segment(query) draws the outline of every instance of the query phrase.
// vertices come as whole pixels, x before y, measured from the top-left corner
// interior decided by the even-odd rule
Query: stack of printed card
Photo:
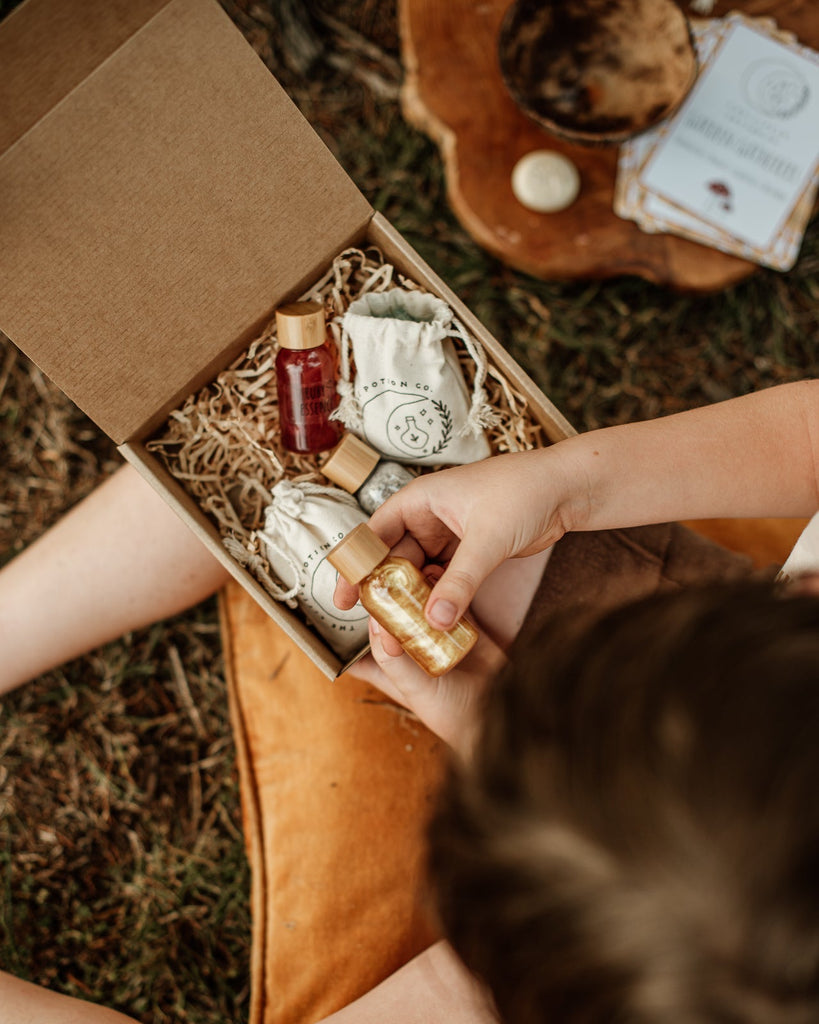
[[[735,12],[724,18],[692,22],[701,70],[690,94],[672,119],[621,146],[613,207],[618,216],[635,221],[644,231],[673,233],[781,271],[794,265],[819,187],[819,53],[797,43],[793,36],[779,31],[770,19],[752,19]]]

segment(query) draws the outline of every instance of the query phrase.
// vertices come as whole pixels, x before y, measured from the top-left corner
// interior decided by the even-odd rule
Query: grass
[[[241,837],[241,817],[215,604],[210,601],[190,613],[128,636],[31,683],[4,701],[0,713],[0,870],[0,965],[24,977],[117,1007],[141,1020],[210,1023],[246,1020],[248,1007],[249,875]],[[510,269],[474,245],[446,205],[441,161],[433,144],[403,122],[398,106],[398,43],[394,5],[365,0],[338,3],[318,34],[325,52],[308,72],[297,68],[277,26],[281,5],[224,0],[224,6],[374,206],[384,213],[498,337],[565,414],[580,429],[668,413],[816,373],[819,330],[819,222],[808,230],[799,264],[786,275],[762,269],[736,287],[710,296],[687,297],[627,276],[601,282],[543,282]],[[0,563],[16,555],[120,463],[112,444],[26,359],[4,340],[0,349],[0,447],[3,471],[0,498]],[[311,7],[319,20],[331,8]],[[13,5],[1,0],[0,17]],[[344,35],[338,23],[359,35]]]
[[[187,615],[127,637],[38,680],[6,699],[2,712],[2,867],[4,898],[0,904],[0,946],[4,968],[78,996],[96,999],[150,1021],[240,1020],[246,1011],[248,991],[249,877],[242,842],[232,741],[225,711],[225,689],[212,601]]]

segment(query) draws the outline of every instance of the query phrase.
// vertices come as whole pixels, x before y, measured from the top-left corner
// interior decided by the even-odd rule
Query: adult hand
[[[571,491],[566,461],[554,457],[552,448],[498,456],[476,463],[421,476],[395,494],[373,514],[369,524],[392,549],[410,539],[418,545],[425,559],[446,565],[426,605],[426,618],[436,628],[448,628],[464,614],[480,585],[494,568],[506,559],[534,554],[554,544],[567,530],[561,496]],[[350,609],[357,599],[357,589],[341,580],[335,591],[336,605]]]

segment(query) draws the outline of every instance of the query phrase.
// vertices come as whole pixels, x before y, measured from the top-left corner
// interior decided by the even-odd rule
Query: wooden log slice
[[[612,211],[618,148],[595,148],[574,144],[542,130],[517,107],[502,80],[498,57],[498,35],[511,0],[400,0],[399,9],[405,79],[401,99],[405,118],[436,141],[443,155],[450,204],[459,220],[477,242],[509,265],[544,279],[604,278],[630,274],[681,290],[707,292],[731,286],[757,269],[755,264],[669,234],[650,235]],[[563,211],[545,214],[528,210],[518,202],[511,191],[511,172],[521,157],[535,149],[551,149],[567,155],[578,167],[582,183],[580,199]],[[774,17],[779,27],[794,32],[802,43],[819,48],[819,4],[814,0],[718,0],[712,14],[717,17],[737,9],[751,16]],[[679,4],[692,17],[688,2]]]

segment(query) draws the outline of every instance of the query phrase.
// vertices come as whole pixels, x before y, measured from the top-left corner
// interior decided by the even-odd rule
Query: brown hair
[[[431,832],[431,869],[444,929],[466,964],[489,985],[504,1022],[618,1022],[799,1024],[819,1021],[819,599],[807,597],[780,598],[769,586],[745,584],[652,597],[593,620],[571,614],[517,645],[490,694],[482,738],[472,767],[452,767]]]

